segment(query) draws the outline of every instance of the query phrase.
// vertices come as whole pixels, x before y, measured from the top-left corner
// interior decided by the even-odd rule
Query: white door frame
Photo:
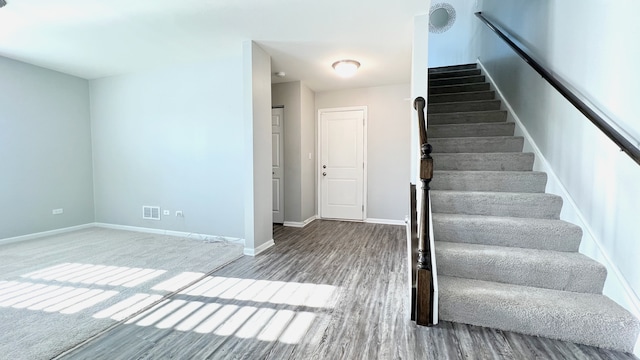
[[[318,109],[316,123],[317,128],[316,151],[316,184],[317,194],[316,203],[318,218],[322,219],[322,188],[321,184],[322,178],[322,169],[320,168],[322,163],[322,136],[321,119],[323,113],[349,111],[363,111],[364,118],[363,131],[363,159],[364,163],[363,184],[363,203],[364,209],[362,222],[366,221],[368,208],[367,200],[368,196],[368,171],[367,148],[367,127],[368,121],[367,106],[353,106],[351,107],[326,108]],[[345,219],[344,221],[358,221],[356,220],[349,220]]]
[[[285,222],[285,206],[284,201],[285,193],[284,189],[285,185],[285,175],[284,152],[284,106],[275,106],[271,109],[273,117],[273,110],[279,110],[282,114],[280,127],[281,129],[280,136],[281,134],[279,151],[280,153],[280,165],[281,173],[280,180],[279,193],[280,211],[282,215],[282,220],[281,224]]]

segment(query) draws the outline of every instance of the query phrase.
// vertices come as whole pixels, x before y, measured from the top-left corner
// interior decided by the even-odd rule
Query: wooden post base
[[[433,326],[432,305],[432,274],[430,270],[422,269],[418,269],[417,272],[416,297],[416,314],[415,316],[417,325],[428,326]]]

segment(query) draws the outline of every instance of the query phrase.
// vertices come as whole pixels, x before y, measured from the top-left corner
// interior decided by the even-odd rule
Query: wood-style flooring
[[[326,221],[317,220],[303,229],[274,226],[275,246],[256,257],[244,257],[224,267],[191,288],[175,295],[170,300],[58,357],[66,359],[374,359],[636,359],[633,355],[564,342],[454,323],[442,323],[435,327],[417,327],[410,322],[408,315],[405,230],[402,226]]]

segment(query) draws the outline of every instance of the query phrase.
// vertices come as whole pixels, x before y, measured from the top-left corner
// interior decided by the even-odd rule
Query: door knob
[[[323,169],[326,169],[326,165],[323,165]]]
[[[326,172],[322,172],[324,173],[321,175],[326,176]]]

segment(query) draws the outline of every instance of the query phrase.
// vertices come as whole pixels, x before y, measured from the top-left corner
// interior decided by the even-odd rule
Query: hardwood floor
[[[408,319],[407,310],[405,228],[400,226],[324,221],[315,221],[303,229],[274,226],[275,247],[254,258],[244,257],[230,264],[158,306],[59,357],[65,359],[636,359],[633,355],[564,342],[460,324],[444,323],[432,328],[414,326]]]

